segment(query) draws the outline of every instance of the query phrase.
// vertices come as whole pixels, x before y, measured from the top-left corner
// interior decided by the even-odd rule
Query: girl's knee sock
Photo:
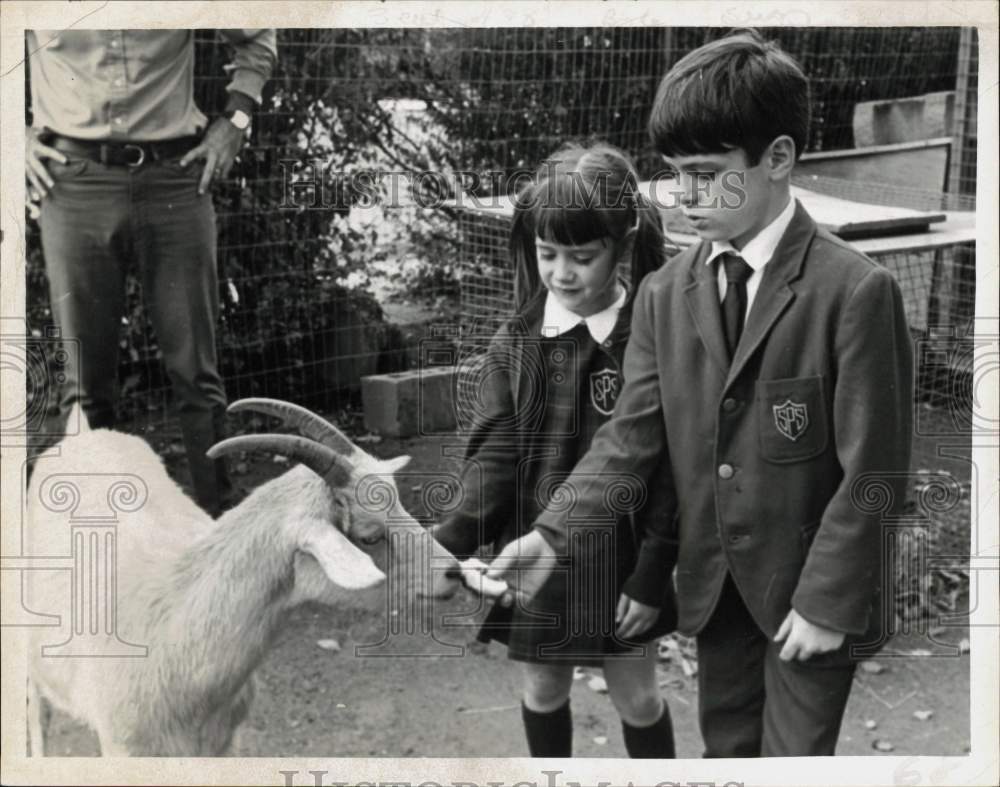
[[[534,757],[572,757],[572,719],[569,699],[565,703],[554,711],[543,713],[532,711],[522,702],[521,709],[530,755]]]
[[[622,725],[627,753],[632,758],[661,759],[672,759],[676,757],[672,722],[668,705],[664,700],[662,714],[658,721],[649,726],[643,727],[634,727],[623,721]]]

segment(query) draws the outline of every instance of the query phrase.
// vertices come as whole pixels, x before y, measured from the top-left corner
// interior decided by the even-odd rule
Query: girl
[[[544,163],[516,199],[510,246],[516,269],[517,315],[494,336],[479,372],[478,400],[466,449],[462,506],[435,529],[434,536],[457,556],[467,557],[487,543],[497,550],[523,534],[589,445],[594,432],[611,414],[621,382],[622,358],[629,330],[632,296],[642,277],[664,261],[664,241],[658,210],[638,192],[636,170],[622,152],[606,144],[564,147]],[[611,698],[622,720],[626,749],[631,757],[674,758],[673,733],[669,710],[659,694],[655,670],[657,651],[654,640],[673,628],[677,616],[673,597],[648,597],[637,578],[629,582],[644,529],[641,523],[656,516],[655,494],[650,490],[634,516],[613,505],[606,523],[585,523],[575,548],[531,601],[511,608],[495,604],[480,630],[479,639],[505,642],[511,659],[523,662],[524,686],[522,713],[531,756],[571,757],[572,727],[569,699],[575,665],[602,666]],[[673,546],[663,537],[647,531],[645,538],[659,538],[664,573],[673,571]],[[611,490],[614,479],[597,479]]]

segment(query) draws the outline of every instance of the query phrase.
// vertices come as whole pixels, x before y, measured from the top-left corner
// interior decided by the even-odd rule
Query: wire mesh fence
[[[646,139],[645,122],[656,86],[666,69],[687,52],[726,31],[710,28],[486,28],[482,29],[280,30],[279,64],[254,121],[254,135],[231,178],[217,189],[221,315],[219,356],[229,396],[270,395],[329,409],[344,402],[364,374],[402,369],[415,361],[414,345],[428,324],[445,321],[482,331],[511,308],[511,279],[504,250],[507,229],[503,221],[457,210],[446,201],[462,189],[480,197],[508,190],[516,173],[530,170],[565,139],[600,137],[634,154],[644,177],[655,173],[659,164]],[[776,28],[762,30],[800,60],[811,82],[813,117],[809,153],[854,148],[858,104],[953,90],[953,154],[948,169],[952,209],[974,208],[977,40],[974,31],[955,28]],[[139,285],[132,279],[121,341],[119,418],[137,429],[169,419],[171,396],[154,334],[145,320]],[[927,332],[933,303],[946,303],[945,322],[971,318],[974,299],[971,245],[944,251],[900,256],[891,266],[912,294],[914,329]],[[222,106],[229,53],[211,30],[197,35],[196,98],[207,111]],[[942,207],[942,191],[883,187],[879,180],[827,180],[845,196],[859,201],[922,208]],[[39,333],[51,322],[42,263],[35,235],[30,236],[29,326]],[[947,397],[946,387],[923,374],[921,398]],[[358,179],[377,172],[375,184]]]
[[[966,29],[960,31],[955,93],[955,128],[953,134],[953,147],[949,177],[949,190],[964,196],[974,198],[976,191],[977,134],[976,125],[978,105],[978,41],[975,29]]]
[[[971,327],[975,314],[975,245],[967,232],[959,234],[954,242],[932,247],[910,246],[902,239],[896,249],[892,242],[865,251],[874,260],[889,269],[900,285],[911,331],[918,349],[931,341],[939,348],[934,363],[918,353],[917,400],[931,407],[947,409],[948,417],[971,423]],[[493,331],[510,312],[514,289],[514,273],[506,252],[510,223],[502,211],[468,211],[460,222],[460,236],[466,252],[467,269],[462,279],[461,314],[465,347],[484,347]],[[884,187],[873,191],[871,184],[810,178],[805,184],[830,195],[863,197],[877,191],[870,204],[882,205],[919,204],[926,200],[940,201],[940,194],[904,193],[894,198]]]

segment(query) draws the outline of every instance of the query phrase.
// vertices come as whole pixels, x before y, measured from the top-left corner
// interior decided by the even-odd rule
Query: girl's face
[[[581,317],[587,317],[597,313],[612,305],[618,295],[616,268],[620,255],[618,245],[610,239],[600,239],[579,245],[564,245],[537,237],[535,243],[539,275],[541,282],[563,307]]]

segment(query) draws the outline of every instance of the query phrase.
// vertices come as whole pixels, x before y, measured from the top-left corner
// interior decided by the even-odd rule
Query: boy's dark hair
[[[509,246],[515,270],[515,304],[519,310],[543,288],[538,272],[535,244],[536,237],[565,245],[578,245],[601,239],[622,240],[632,227],[637,227],[628,274],[632,293],[645,275],[664,263],[666,255],[661,218],[658,209],[641,191],[635,166],[623,151],[607,143],[593,141],[590,145],[568,144],[561,147],[540,165],[534,176],[518,193],[515,199]]]
[[[662,80],[657,91],[648,126],[653,144],[660,153],[667,156],[722,152],[739,147],[746,152],[749,165],[755,166],[770,143],[778,136],[787,135],[794,141],[797,159],[805,149],[810,121],[810,105],[808,81],[797,62],[773,41],[767,41],[754,29],[735,32],[692,51],[673,66]]]

